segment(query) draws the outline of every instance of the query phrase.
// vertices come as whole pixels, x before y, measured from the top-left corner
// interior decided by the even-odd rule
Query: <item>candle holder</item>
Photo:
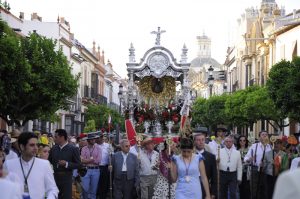
[[[171,131],[174,124],[174,122],[170,120],[171,121],[168,121],[166,125],[168,129],[168,133],[169,135],[172,134],[172,131]]]
[[[153,133],[155,137],[160,137],[162,134],[162,130],[161,125],[159,120],[156,120],[154,128],[154,132]]]
[[[151,126],[150,123],[151,122],[146,121],[144,122],[145,134],[149,134],[149,127]]]

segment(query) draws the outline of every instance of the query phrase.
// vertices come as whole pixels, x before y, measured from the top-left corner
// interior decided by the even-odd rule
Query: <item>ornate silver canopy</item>
[[[128,83],[128,98],[131,98],[132,94],[136,91],[138,92],[136,83],[142,81],[146,77],[161,79],[168,77],[172,78],[177,82],[181,84],[181,99],[184,101],[189,90],[188,80],[187,77],[190,65],[187,61],[187,52],[188,50],[184,44],[182,51],[181,57],[179,62],[175,59],[171,51],[164,47],[160,45],[160,35],[165,32],[160,30],[158,27],[158,31],[152,31],[151,33],[157,35],[155,46],[146,51],[144,55],[140,60],[140,62],[136,62],[135,54],[135,50],[132,43],[130,46],[129,53],[129,62],[126,64],[129,78]],[[129,114],[131,119],[133,118],[134,102],[133,104],[134,99],[128,99]],[[176,90],[173,91],[176,92]]]

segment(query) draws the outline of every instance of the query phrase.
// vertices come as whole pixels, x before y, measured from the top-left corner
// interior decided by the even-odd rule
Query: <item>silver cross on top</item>
[[[152,31],[151,34],[156,34],[157,37],[156,38],[155,46],[156,45],[160,46],[160,38],[161,34],[167,32],[164,30],[160,30],[160,27],[158,27],[158,31]]]

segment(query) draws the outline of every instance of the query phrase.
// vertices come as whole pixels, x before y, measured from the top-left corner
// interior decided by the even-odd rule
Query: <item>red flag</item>
[[[136,143],[136,132],[132,123],[128,118],[126,121],[125,119],[125,126],[127,137],[127,138],[129,141],[131,146],[135,145]]]
[[[186,119],[187,116],[186,115],[182,115],[181,117],[180,126],[180,130],[183,131],[184,126]]]

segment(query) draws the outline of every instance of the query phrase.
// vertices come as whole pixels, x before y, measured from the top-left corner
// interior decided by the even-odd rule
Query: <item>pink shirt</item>
[[[84,146],[81,151],[81,157],[84,159],[92,159],[94,160],[93,164],[89,164],[88,166],[92,166],[99,165],[101,161],[102,155],[102,151],[100,147],[99,148],[98,144],[94,144],[94,146],[92,147]]]

